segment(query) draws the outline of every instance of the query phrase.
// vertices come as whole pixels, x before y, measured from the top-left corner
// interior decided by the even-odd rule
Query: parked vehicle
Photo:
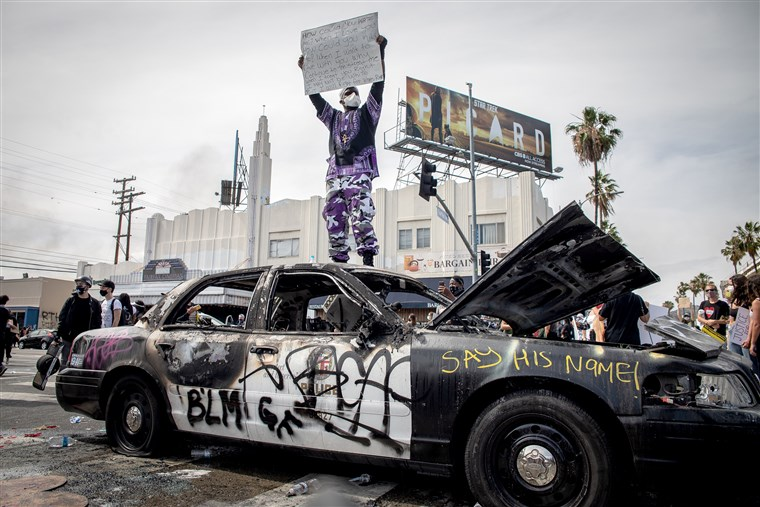
[[[26,336],[19,338],[18,345],[18,349],[31,348],[36,348],[44,350],[48,349],[48,348],[53,341],[57,339],[57,331],[54,329],[40,329],[29,332]]]
[[[155,305],[137,326],[84,332],[74,341],[69,364],[56,377],[56,396],[63,409],[106,421],[108,439],[114,450],[133,457],[159,454],[169,431],[284,446],[347,461],[388,465],[441,474],[463,471],[473,494],[483,506],[615,506],[629,480],[683,485],[725,461],[733,450],[741,449],[741,456],[757,456],[760,449],[760,383],[740,356],[722,349],[717,341],[666,316],[648,323],[648,330],[661,338],[654,347],[534,338],[533,331],[659,279],[626,249],[592,224],[574,204],[557,214],[451,303],[413,278],[375,268],[344,264],[304,264],[255,268],[211,275],[180,284]],[[400,304],[421,303],[442,310],[426,327],[409,327],[396,312]],[[191,300],[222,325],[179,321]],[[503,320],[513,328],[510,336],[484,326],[481,316]],[[246,328],[223,324],[227,315],[247,314]],[[752,481],[734,481],[731,496],[744,484]]]

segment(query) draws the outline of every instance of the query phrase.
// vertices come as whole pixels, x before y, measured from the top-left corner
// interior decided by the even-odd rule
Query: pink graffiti
[[[118,356],[130,352],[133,346],[133,341],[131,337],[126,335],[127,330],[104,337],[100,337],[90,342],[83,361],[83,367],[96,370],[103,369],[113,360]]]

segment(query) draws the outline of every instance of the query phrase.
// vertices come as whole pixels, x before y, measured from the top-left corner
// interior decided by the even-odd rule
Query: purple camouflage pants
[[[322,215],[325,220],[328,234],[329,248],[329,255],[335,262],[345,262],[349,259],[348,228],[348,219],[351,218],[352,229],[357,246],[357,253],[362,256],[367,252],[377,256],[378,250],[377,239],[371,222],[376,212],[374,203],[371,197],[372,183],[370,176],[366,174],[359,174],[347,176],[339,176],[327,179],[325,203]]]

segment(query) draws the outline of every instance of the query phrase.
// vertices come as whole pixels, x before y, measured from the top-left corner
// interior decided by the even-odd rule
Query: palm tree
[[[756,256],[760,247],[760,223],[748,221],[744,226],[736,226],[735,233],[741,242],[742,250],[749,255],[752,260],[754,269],[757,273],[757,267]]]
[[[627,246],[623,242],[621,237],[614,224],[610,223],[606,220],[602,220],[600,227],[601,230],[607,234],[624,247]]]
[[[700,291],[699,280],[695,277],[690,280],[688,284],[689,288],[688,290],[692,293],[692,308],[696,308],[695,301],[696,296]]]
[[[675,306],[675,305],[672,301],[668,300],[666,300],[666,301],[662,303],[662,306],[668,309],[668,315],[670,315],[670,313]]]
[[[699,289],[703,294],[703,300],[706,300],[707,298],[705,290],[708,284],[712,283],[712,280],[710,276],[704,273],[700,273],[692,280],[695,280]]]
[[[593,190],[586,194],[586,199],[592,202],[597,210],[602,224],[610,215],[614,214],[612,203],[621,192],[618,188],[617,184],[614,179],[609,176],[609,174],[599,172],[594,176],[588,178],[596,192]]]
[[[565,133],[570,135],[574,151],[581,166],[593,165],[594,171],[594,196],[598,195],[599,191],[597,186],[598,164],[607,160],[623,134],[621,130],[612,126],[618,119],[613,115],[591,106],[586,106],[579,121],[568,124],[565,129]],[[595,205],[595,224],[599,223],[598,201]]]
[[[677,287],[677,296],[681,297],[685,297],[687,292],[687,290],[688,292],[690,287],[688,283],[683,282],[679,282],[679,284]]]
[[[743,248],[741,239],[736,234],[730,239],[726,241],[725,246],[721,251],[721,254],[732,263],[734,270],[734,274],[738,273],[737,266],[746,253]]]

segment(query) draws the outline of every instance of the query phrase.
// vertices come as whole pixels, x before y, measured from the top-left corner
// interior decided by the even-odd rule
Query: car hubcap
[[[552,453],[546,448],[540,445],[529,445],[520,450],[516,460],[516,468],[520,477],[528,483],[534,486],[539,487],[545,486],[553,481],[556,476],[557,470],[556,461]]]
[[[142,425],[142,414],[140,410],[137,406],[130,406],[126,413],[125,422],[126,426],[131,432],[136,433],[139,431]]]

